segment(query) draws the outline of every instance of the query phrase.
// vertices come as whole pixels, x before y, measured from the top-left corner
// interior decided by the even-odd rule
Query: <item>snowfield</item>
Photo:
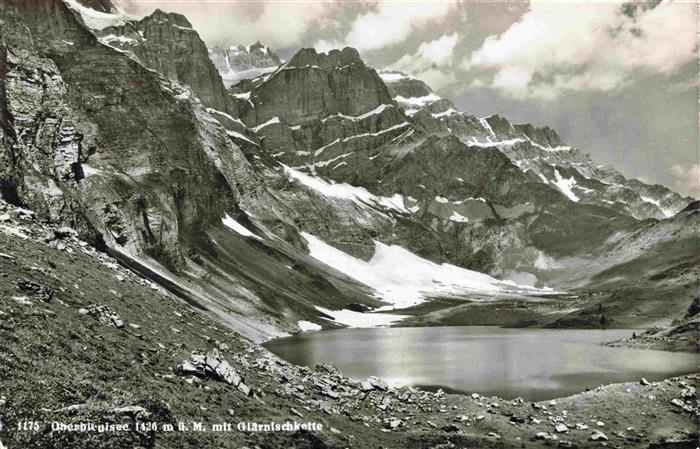
[[[255,238],[259,240],[263,240],[261,237],[255,234],[250,231],[227,214],[226,214],[222,221],[224,225],[225,225],[239,234],[245,237],[250,237]]]
[[[389,310],[409,307],[424,302],[428,296],[437,295],[473,293],[492,294],[513,292],[513,284],[501,281],[485,274],[465,269],[449,264],[437,264],[422,258],[399,246],[393,245],[389,246],[375,240],[375,252],[371,260],[367,262],[352,256],[327,244],[312,234],[302,232],[302,236],[306,239],[311,257],[345,274],[351,278],[370,287],[375,291],[378,298],[390,304],[377,310]],[[521,286],[514,286],[518,289],[533,292],[537,289]],[[369,314],[359,314],[365,316]]]
[[[301,330],[303,332],[317,331],[322,329],[323,328],[319,325],[313,322],[302,320],[301,320],[297,322],[297,325]]]
[[[342,310],[330,310],[319,306],[315,306],[317,310],[332,317],[334,322],[353,328],[367,328],[389,326],[406,318],[406,315],[398,315],[383,313],[362,313],[344,309]]]
[[[573,187],[577,185],[575,178],[573,176],[569,178],[563,178],[559,171],[555,169],[554,173],[556,178],[556,182],[553,182],[563,194],[568,197],[571,201],[578,202],[580,199],[572,190]]]
[[[304,185],[328,197],[345,199],[354,202],[362,207],[373,206],[378,206],[406,213],[411,212],[405,207],[402,195],[396,194],[391,197],[378,196],[373,194],[361,187],[357,187],[342,183],[332,183],[318,177],[308,175],[290,167],[283,165],[284,172],[290,178],[295,179]]]
[[[65,0],[65,1],[69,8],[79,13],[85,24],[91,29],[100,30],[112,26],[121,26],[130,20],[139,20],[136,16],[129,15],[117,9],[115,14],[100,12],[83,5],[76,0]]]

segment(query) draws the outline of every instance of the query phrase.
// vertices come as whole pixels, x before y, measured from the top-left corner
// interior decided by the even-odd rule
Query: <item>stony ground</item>
[[[622,340],[609,343],[608,345],[613,347],[620,346],[630,347],[642,349],[650,349],[683,352],[700,352],[700,313],[693,316],[687,317],[679,322],[665,327],[652,328],[643,333]]]
[[[0,422],[0,441],[9,448],[104,448],[127,447],[154,448],[404,448],[617,447],[697,447],[698,409],[694,386],[698,376],[687,376],[656,383],[639,382],[610,385],[571,397],[540,403],[421,391],[412,388],[392,389],[376,378],[359,381],[346,378],[331,366],[294,367],[238,334],[232,332],[205,313],[186,305],[149,281],[135,275],[75,237],[70,229],[50,227],[36,222],[32,213],[0,203]],[[323,430],[287,432],[240,432],[234,428],[240,422],[294,421],[322,423]],[[52,431],[51,422],[143,423],[138,430],[105,433]],[[213,424],[232,423],[232,431],[216,432]],[[205,431],[193,430],[193,421],[203,423]],[[163,424],[172,424],[176,430],[164,431]],[[187,430],[177,431],[178,422],[187,426]]]

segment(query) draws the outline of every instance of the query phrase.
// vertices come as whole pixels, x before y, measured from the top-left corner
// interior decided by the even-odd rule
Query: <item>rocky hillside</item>
[[[315,311],[315,304],[340,305],[355,302],[377,303],[359,285],[338,278],[333,285],[326,280],[323,268],[304,253],[305,244],[294,227],[294,214],[270,189],[223,127],[188,88],[142,66],[126,54],[102,43],[81,25],[63,2],[37,2],[34,15],[25,18],[13,4],[2,4],[3,74],[4,110],[2,182],[4,198],[32,209],[43,219],[70,226],[95,247],[109,251],[132,268],[157,280],[182,296],[205,305],[227,319],[231,326],[256,338],[267,338]],[[266,238],[251,238],[254,232]],[[250,217],[254,217],[260,225],[253,225]],[[241,260],[234,255],[250,254]]]
[[[262,44],[259,41],[250,46],[238,45],[225,49],[216,47],[209,50],[209,56],[221,75],[226,87],[236,84],[242,80],[255,78],[275,70],[282,62],[278,56],[268,47]]]

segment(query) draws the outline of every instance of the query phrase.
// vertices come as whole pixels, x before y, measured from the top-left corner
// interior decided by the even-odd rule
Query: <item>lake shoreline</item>
[[[644,377],[656,381],[679,375],[697,373],[697,360],[693,354],[633,349],[625,347],[609,347],[608,342],[625,339],[632,333],[625,329],[587,330],[541,329],[530,328],[522,329],[487,326],[447,326],[443,327],[398,327],[342,329],[308,332],[269,341],[264,347],[290,363],[310,367],[327,363],[336,367],[352,378],[359,379],[375,376],[385,379],[392,386],[424,385],[467,394],[474,392],[508,398],[522,397],[527,400],[542,400],[563,397],[595,388],[600,385],[630,381]]]

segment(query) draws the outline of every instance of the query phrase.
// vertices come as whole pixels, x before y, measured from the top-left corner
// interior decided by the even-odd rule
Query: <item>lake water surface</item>
[[[291,363],[313,367],[319,363],[330,362],[349,377],[360,378],[376,375],[395,385],[412,385],[437,388],[468,393],[475,392],[509,398],[521,397],[527,400],[544,400],[569,395],[612,382],[638,381],[642,376],[651,381],[698,371],[699,359],[697,354],[605,347],[602,343],[629,336],[632,330],[573,330],[509,329],[481,326],[456,327],[348,329],[305,333],[268,342],[264,345],[271,351]]]

